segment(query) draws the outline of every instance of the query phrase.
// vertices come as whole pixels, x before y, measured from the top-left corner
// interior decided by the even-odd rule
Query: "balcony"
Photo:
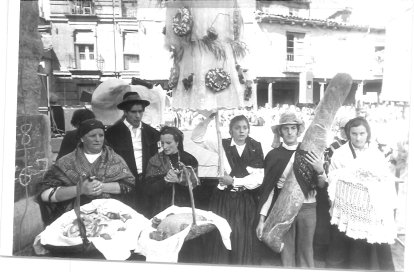
[[[69,14],[72,15],[78,15],[93,16],[97,15],[95,13],[95,7],[93,1],[68,1],[69,3]]]

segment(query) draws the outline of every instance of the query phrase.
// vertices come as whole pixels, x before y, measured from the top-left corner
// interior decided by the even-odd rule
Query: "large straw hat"
[[[298,125],[299,130],[298,132],[298,136],[302,134],[303,133],[305,129],[305,125],[303,121],[296,113],[291,112],[287,112],[280,115],[279,124],[272,126],[271,128],[274,134],[277,130],[279,135],[280,133],[280,127],[284,125]]]

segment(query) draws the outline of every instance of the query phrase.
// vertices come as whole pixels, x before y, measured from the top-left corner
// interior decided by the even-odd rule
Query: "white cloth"
[[[141,132],[142,127],[142,123],[140,121],[140,125],[136,128],[131,125],[126,119],[124,119],[124,123],[128,128],[130,130],[132,143],[133,144],[135,163],[136,161],[137,172],[138,174],[142,173],[142,134],[142,130]]]
[[[355,160],[347,142],[333,153],[328,182],[329,180],[328,194],[332,202],[330,211],[331,215],[331,224],[338,225],[339,230],[344,232],[348,236],[355,239],[366,239],[370,243],[393,243],[396,236],[396,226],[394,220],[394,210],[397,205],[397,196],[395,188],[394,178],[389,171],[386,161],[382,153],[373,145],[360,150],[355,149],[357,158]]]
[[[135,252],[145,256],[147,262],[171,262],[176,263],[178,260],[178,255],[188,234],[191,229],[191,225],[180,232],[164,240],[160,241],[152,240],[149,236],[151,232],[156,231],[151,225],[143,230],[138,240],[138,243],[136,247]],[[231,230],[230,226],[225,219],[211,212],[198,209],[195,209],[196,214],[202,216],[207,219],[206,221],[196,222],[200,225],[205,224],[214,224],[220,232],[223,243],[228,250],[231,250],[231,242],[230,238]],[[169,207],[154,217],[156,217],[161,220],[165,218],[169,214],[192,213],[192,209],[188,207],[179,207],[174,205]],[[204,250],[201,247],[200,250]]]
[[[128,220],[122,225],[125,229],[125,231],[115,231],[110,240],[106,240],[100,237],[87,237],[104,256],[108,260],[126,260],[130,255],[130,251],[135,249],[137,240],[142,230],[150,226],[150,221],[140,214],[128,206],[117,200],[113,199],[97,199],[89,203],[81,206],[81,210],[88,210],[97,208],[99,210],[104,210],[112,212],[118,212],[122,214],[129,214],[132,218]],[[68,211],[50,225],[40,234],[39,233],[41,245],[68,246],[83,244],[80,236],[75,238],[70,238],[63,235],[63,227],[73,222],[76,218],[75,210]]]

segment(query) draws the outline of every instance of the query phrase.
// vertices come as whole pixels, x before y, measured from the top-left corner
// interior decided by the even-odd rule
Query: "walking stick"
[[[185,173],[187,185],[189,190],[191,204],[193,219],[193,225],[196,225],[196,220],[195,207],[193,194],[192,189],[192,185],[190,177],[190,173],[189,175],[188,170],[185,166],[183,169],[184,174]]]
[[[216,130],[218,142],[218,176],[220,177],[224,175],[224,169],[222,164],[223,156],[222,138],[220,130],[219,113],[219,111],[217,111],[215,118]]]

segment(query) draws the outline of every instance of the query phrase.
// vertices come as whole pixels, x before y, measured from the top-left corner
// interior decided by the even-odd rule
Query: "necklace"
[[[174,166],[171,160],[173,158],[169,157],[168,158],[171,168],[176,172],[179,173],[180,171],[180,155],[178,151],[177,153],[177,167]]]

